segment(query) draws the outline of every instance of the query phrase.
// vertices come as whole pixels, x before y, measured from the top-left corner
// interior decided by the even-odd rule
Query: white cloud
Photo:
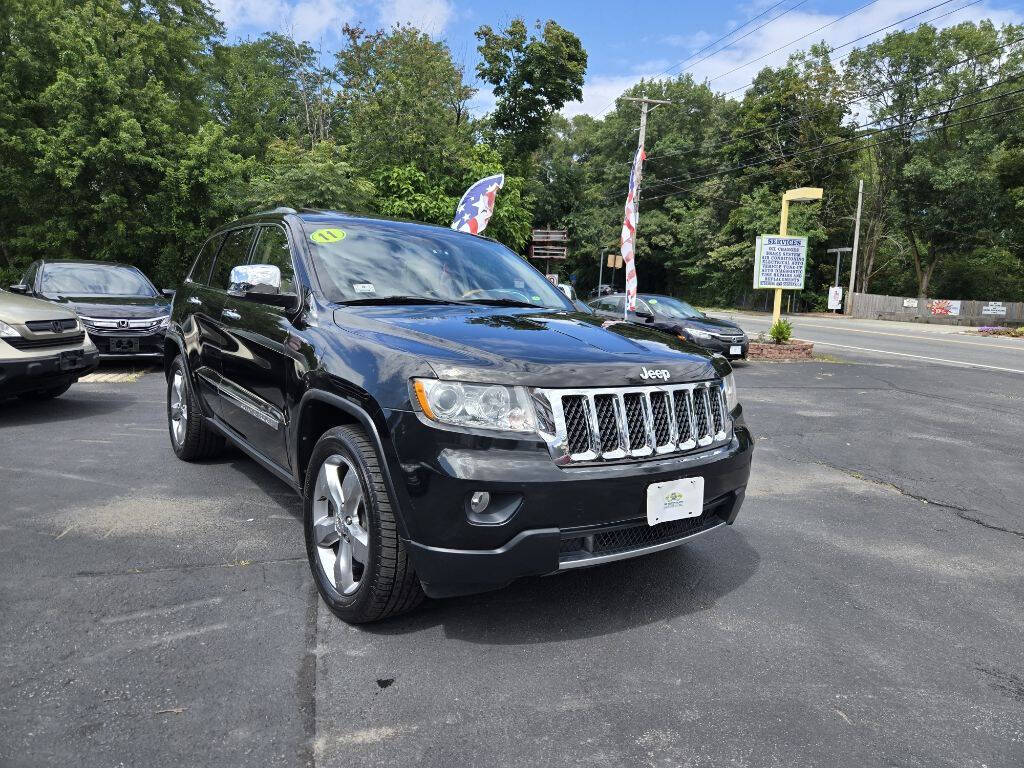
[[[454,6],[452,0],[381,0],[379,10],[380,19],[383,26],[390,27],[395,24],[408,23],[432,36],[441,34],[454,16]]]
[[[338,29],[345,24],[355,21],[356,15],[353,6],[344,0],[301,0],[293,4],[285,0],[213,0],[219,17],[231,33],[244,32],[261,33],[267,31],[275,31],[293,35],[296,39],[316,42],[325,34]]]
[[[691,73],[698,82],[707,79],[716,92],[727,92],[738,89],[734,95],[738,97],[760,70],[767,66],[783,66],[791,54],[823,40],[830,45],[838,46],[917,13],[934,4],[928,0],[884,0],[843,20],[836,21],[841,15],[794,11],[737,43],[713,54],[707,60],[683,70]],[[844,58],[855,47],[862,47],[899,28],[911,29],[926,21],[940,28],[963,22],[990,19],[998,25],[1005,23],[1021,23],[1024,17],[1017,11],[996,7],[992,2],[986,3],[939,17],[946,12],[946,7],[935,9],[898,26],[874,34],[833,54],[834,61]],[[584,100],[566,105],[562,112],[570,117],[582,113],[598,115],[624,91],[641,80],[657,76],[663,67],[629,75],[591,77],[584,83]],[[792,45],[786,44],[803,36],[807,37]],[[831,22],[837,22],[819,31],[814,31]],[[673,69],[672,77],[680,74]]]

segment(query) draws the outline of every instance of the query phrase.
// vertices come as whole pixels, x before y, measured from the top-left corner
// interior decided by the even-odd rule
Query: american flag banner
[[[504,174],[497,174],[477,181],[468,188],[460,200],[451,226],[454,230],[479,234],[484,231],[493,213],[497,191],[503,187],[504,181]]]
[[[621,234],[621,253],[625,270],[626,310],[635,312],[637,289],[637,275],[634,255],[635,237],[638,215],[638,185],[645,154],[642,147],[637,150],[632,166]]]

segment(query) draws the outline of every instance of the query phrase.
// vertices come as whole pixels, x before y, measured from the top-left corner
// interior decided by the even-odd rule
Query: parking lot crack
[[[797,462],[806,461],[844,474],[855,479],[892,490],[905,497],[952,512],[957,517],[967,522],[973,523],[990,530],[1008,534],[1024,539],[1024,532],[1018,531],[991,523],[977,516],[983,514],[978,510],[973,509],[946,502],[938,501],[912,492],[891,482],[872,477],[861,472],[843,467],[818,459],[802,459],[787,457],[781,457],[788,461]]]
[[[89,570],[77,571],[74,576],[80,578],[141,575],[163,572],[187,572],[215,568],[224,568],[247,567],[251,565],[260,565],[308,562],[305,556],[260,560],[241,560],[194,564],[157,566],[146,568],[134,568],[103,570]]]

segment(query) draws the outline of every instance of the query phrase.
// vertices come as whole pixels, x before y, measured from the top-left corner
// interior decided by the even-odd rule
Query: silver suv
[[[97,349],[85,332],[79,319],[73,310],[50,302],[18,295],[0,289],[0,398],[15,395],[35,399],[53,398],[63,394],[74,382],[97,366],[99,358]]]

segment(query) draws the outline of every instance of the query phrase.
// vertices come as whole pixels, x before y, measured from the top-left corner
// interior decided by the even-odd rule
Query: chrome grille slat
[[[720,446],[732,439],[732,426],[719,381],[654,386],[572,389],[544,389],[535,391],[550,404],[554,425],[554,434],[543,433],[557,464],[596,463],[677,454]]]

